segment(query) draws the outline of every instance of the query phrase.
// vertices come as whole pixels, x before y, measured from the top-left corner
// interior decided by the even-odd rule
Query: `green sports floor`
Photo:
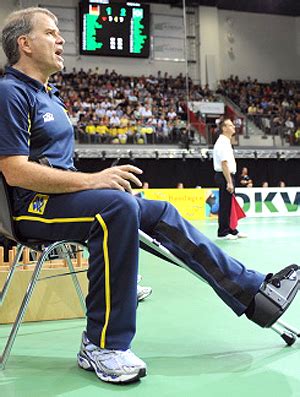
[[[268,329],[262,329],[243,317],[237,318],[223,303],[209,287],[184,270],[168,264],[146,253],[141,253],[141,272],[144,284],[153,286],[153,295],[139,305],[137,334],[132,347],[133,351],[148,363],[148,376],[137,384],[121,386],[106,384],[98,380],[95,374],[79,369],[76,364],[76,356],[82,331],[85,323],[84,319],[22,324],[5,371],[0,371],[0,397],[50,397],[54,396],[71,397],[117,396],[128,397],[160,397],[165,396],[180,397],[217,396],[270,397],[300,396],[300,340],[291,347],[286,347],[280,336]],[[247,265],[263,272],[276,272],[285,265],[300,262],[299,250],[300,234],[300,217],[280,218],[244,219],[240,224],[240,230],[248,234],[250,238],[236,241],[215,241],[218,245]],[[283,318],[300,329],[300,293]],[[214,240],[217,226],[215,221],[194,222],[194,225]],[[8,326],[0,326],[0,349],[8,330]]]

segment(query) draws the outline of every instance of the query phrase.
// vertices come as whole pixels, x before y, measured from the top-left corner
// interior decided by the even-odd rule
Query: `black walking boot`
[[[245,313],[248,318],[262,327],[271,327],[287,309],[295,297],[300,287],[300,266],[293,264],[274,274],[268,274],[264,282]]]

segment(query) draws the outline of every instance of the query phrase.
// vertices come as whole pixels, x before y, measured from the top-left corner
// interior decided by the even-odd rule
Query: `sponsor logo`
[[[300,216],[300,193],[299,188],[294,188],[252,188],[251,189],[245,188],[237,188],[235,194],[240,204],[249,217],[270,216]]]
[[[54,115],[52,113],[48,112],[47,113],[43,115],[44,123],[52,121],[54,121]]]
[[[28,209],[28,212],[36,214],[43,215],[45,210],[46,205],[49,199],[49,197],[48,195],[36,194],[32,201],[31,202]]]

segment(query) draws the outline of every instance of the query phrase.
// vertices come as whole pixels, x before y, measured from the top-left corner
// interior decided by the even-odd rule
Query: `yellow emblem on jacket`
[[[28,209],[28,212],[36,214],[43,215],[45,210],[46,205],[48,201],[49,197],[48,195],[38,194],[37,193],[31,202]]]

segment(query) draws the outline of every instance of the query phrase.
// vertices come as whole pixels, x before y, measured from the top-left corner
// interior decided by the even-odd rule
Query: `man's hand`
[[[233,193],[234,191],[234,187],[232,183],[233,182],[228,182],[227,185],[226,189],[229,193]]]
[[[90,174],[89,175],[90,180],[94,188],[103,189],[114,189],[118,190],[125,191],[132,193],[131,183],[134,183],[136,186],[141,187],[143,183],[133,174],[142,174],[143,171],[139,168],[131,165],[124,165],[112,167],[96,173]]]

